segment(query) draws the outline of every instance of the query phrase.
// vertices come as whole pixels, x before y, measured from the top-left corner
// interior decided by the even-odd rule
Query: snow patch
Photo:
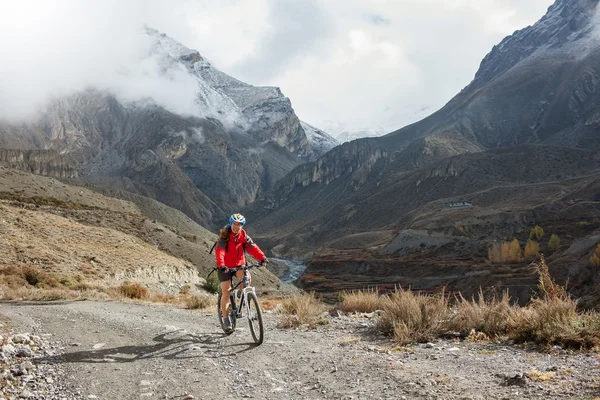
[[[303,121],[300,121],[301,126],[303,129],[308,139],[311,146],[316,153],[320,155],[324,154],[333,148],[340,144],[340,142],[325,132]]]

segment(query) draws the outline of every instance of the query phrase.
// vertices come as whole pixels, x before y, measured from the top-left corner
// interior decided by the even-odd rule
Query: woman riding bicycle
[[[216,260],[218,268],[218,276],[221,286],[222,291],[221,302],[221,313],[227,333],[233,332],[230,319],[227,310],[227,304],[230,300],[228,295],[231,285],[231,279],[234,273],[239,279],[243,278],[243,271],[228,271],[232,269],[245,265],[246,263],[244,252],[246,251],[257,260],[260,260],[260,265],[264,267],[269,262],[262,250],[255,244],[242,227],[246,224],[246,218],[240,214],[234,214],[230,216],[228,225],[221,229],[216,248]],[[248,270],[248,278],[251,278]]]

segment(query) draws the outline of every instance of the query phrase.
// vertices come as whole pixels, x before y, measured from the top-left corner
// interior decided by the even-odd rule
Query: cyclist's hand
[[[268,263],[269,262],[267,258],[263,259],[259,264],[261,267],[266,267]]]
[[[228,273],[229,271],[229,269],[225,266],[220,266],[219,269],[222,273]]]

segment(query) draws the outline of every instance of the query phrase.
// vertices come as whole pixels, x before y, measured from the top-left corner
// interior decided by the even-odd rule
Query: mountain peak
[[[537,51],[548,49],[559,48],[568,43],[590,38],[595,26],[592,22],[596,14],[599,0],[558,0],[549,7],[547,13],[537,22],[533,25],[517,31],[503,39],[498,45],[494,46],[482,61],[473,81],[467,88],[472,89],[480,87],[508,70]]]
[[[201,63],[206,66],[210,66],[210,62],[200,55],[198,50],[188,48],[178,41],[159,31],[144,24],[143,31],[144,33],[155,40],[154,50],[160,50],[175,59],[189,65],[190,66],[196,63]]]

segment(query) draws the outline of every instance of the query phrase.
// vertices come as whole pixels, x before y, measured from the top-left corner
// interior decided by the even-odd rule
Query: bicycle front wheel
[[[261,310],[256,296],[254,293],[250,292],[247,294],[248,310],[248,315],[247,315],[249,322],[251,333],[255,343],[259,345],[262,344],[264,336],[264,329]]]

